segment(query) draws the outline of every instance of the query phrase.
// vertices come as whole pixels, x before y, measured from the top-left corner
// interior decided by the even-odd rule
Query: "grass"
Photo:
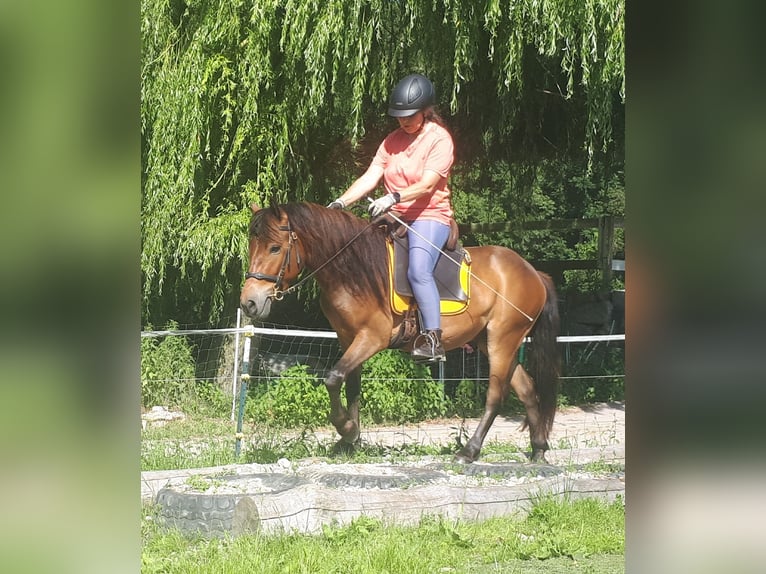
[[[145,507],[142,525],[142,573],[194,572],[199,573],[325,574],[353,572],[357,574],[428,574],[442,572],[471,574],[493,572],[508,573],[578,573],[607,574],[624,572],[624,506],[621,500],[609,503],[593,499],[562,501],[542,497],[534,504],[525,518],[495,518],[481,522],[456,522],[438,517],[426,517],[415,527],[384,525],[381,521],[363,517],[344,527],[326,527],[320,535],[283,534],[279,535],[254,535],[208,540],[161,529],[151,507]]]

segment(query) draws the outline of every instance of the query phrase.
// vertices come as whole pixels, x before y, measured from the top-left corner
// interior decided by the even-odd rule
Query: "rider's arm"
[[[401,202],[410,201],[422,196],[430,194],[436,189],[442,180],[442,176],[438,173],[434,171],[426,169],[423,173],[421,179],[399,192]]]
[[[379,165],[371,164],[365,173],[356,180],[338,199],[347,207],[366,196],[377,186],[383,175],[384,169]]]

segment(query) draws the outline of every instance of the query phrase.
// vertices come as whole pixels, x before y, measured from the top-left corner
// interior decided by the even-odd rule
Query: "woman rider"
[[[452,213],[448,180],[454,159],[452,138],[434,109],[435,95],[433,84],[422,74],[409,74],[394,87],[389,100],[388,115],[397,118],[400,126],[384,139],[366,172],[327,207],[341,209],[351,205],[374,190],[382,178],[386,194],[371,203],[369,210],[374,218],[390,210],[400,219],[408,224],[409,256],[408,278],[422,317],[423,342],[415,345],[412,354],[415,361],[432,362],[445,360],[445,353],[441,340],[440,297],[432,274],[442,250],[448,238]]]

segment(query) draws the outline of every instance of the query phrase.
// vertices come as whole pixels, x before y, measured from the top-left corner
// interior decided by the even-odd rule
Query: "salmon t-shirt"
[[[388,135],[379,147],[372,163],[384,169],[383,183],[387,193],[400,192],[411,185],[421,180],[425,170],[432,170],[442,177],[432,194],[422,196],[414,200],[399,202],[391,210],[404,221],[411,222],[417,219],[424,220],[434,220],[448,225],[453,214],[450,199],[448,180],[454,159],[454,148],[452,138],[447,130],[435,122],[427,122],[423,129],[415,138],[400,128]]]

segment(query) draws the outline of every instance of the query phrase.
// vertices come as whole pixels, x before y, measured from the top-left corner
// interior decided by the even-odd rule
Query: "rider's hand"
[[[346,206],[344,201],[340,199],[337,199],[328,204],[327,207],[329,209],[338,209],[343,210]]]
[[[371,203],[368,210],[372,217],[377,217],[385,213],[393,207],[397,202],[396,197],[392,194],[388,194],[379,198]]]

